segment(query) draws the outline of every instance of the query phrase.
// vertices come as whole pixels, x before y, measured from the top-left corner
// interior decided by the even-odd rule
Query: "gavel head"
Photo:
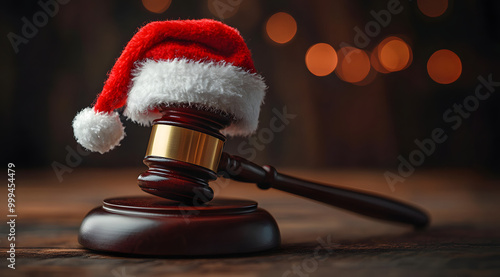
[[[248,48],[238,31],[220,22],[206,19],[152,22],[146,25],[133,36],[112,69],[102,91],[97,99],[93,108],[87,108],[78,113],[73,122],[74,133],[78,142],[89,150],[104,153],[119,145],[125,134],[116,109],[125,106],[124,115],[133,121],[145,125],[154,124],[144,163],[149,166],[149,170],[139,176],[139,185],[144,191],[166,198],[192,204],[205,202],[212,199],[214,193],[208,186],[208,181],[216,179],[217,168],[226,135],[246,135],[254,132],[257,127],[259,113],[266,87],[261,76],[257,74]]]
[[[222,153],[222,149],[226,138],[220,131],[230,125],[232,117],[224,112],[207,111],[185,105],[162,109],[162,117],[154,121],[149,143],[144,160],[149,169],[138,177],[139,185],[143,191],[165,198],[183,202],[187,204],[197,204],[210,201],[213,197],[213,192],[207,183],[216,179],[219,162]]]

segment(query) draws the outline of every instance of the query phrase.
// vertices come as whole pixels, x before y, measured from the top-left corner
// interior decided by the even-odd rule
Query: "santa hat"
[[[133,121],[145,125],[150,125],[153,120],[161,117],[157,107],[179,104],[186,104],[203,109],[223,112],[234,116],[230,126],[222,131],[227,135],[247,135],[253,133],[257,127],[260,109],[265,93],[266,86],[261,76],[257,74],[248,48],[237,30],[217,21],[204,19],[153,22],[146,25],[135,34],[127,45],[113,67],[105,84],[93,107],[84,109],[78,113],[73,121],[74,134],[78,142],[89,150],[104,153],[119,145],[125,134],[119,115],[115,110],[125,106],[124,115]]]

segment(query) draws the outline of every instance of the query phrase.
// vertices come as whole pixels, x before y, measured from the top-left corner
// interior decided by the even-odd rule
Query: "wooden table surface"
[[[453,171],[419,171],[391,191],[381,171],[283,170],[288,174],[349,187],[369,190],[423,206],[432,216],[431,226],[426,230],[417,232],[408,227],[373,220],[274,190],[262,191],[253,185],[227,181],[218,181],[212,186],[218,196],[254,199],[275,217],[281,230],[282,244],[279,249],[257,254],[238,256],[191,258],[168,258],[112,256],[88,251],[77,243],[78,228],[84,216],[104,198],[127,195],[142,195],[134,180],[144,168],[114,169],[95,169],[75,168],[73,172],[64,174],[60,183],[52,170],[17,170],[17,181],[16,270],[7,268],[8,224],[2,224],[0,228],[1,265],[0,276],[177,276],[414,276],[500,276],[500,185],[498,181],[465,170]],[[6,186],[0,205],[7,222]]]

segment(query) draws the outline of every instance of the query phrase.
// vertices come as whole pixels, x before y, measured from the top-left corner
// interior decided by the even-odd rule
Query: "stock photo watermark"
[[[119,268],[115,268],[111,270],[112,276],[117,277],[136,277],[133,275],[127,274],[125,265],[124,266]]]
[[[65,159],[65,164],[57,161],[53,161],[51,165],[54,172],[58,178],[59,182],[63,182],[63,175],[66,173],[70,173],[83,162],[82,156],[86,156],[91,153],[84,149],[78,144],[75,150],[68,145],[65,148],[67,152]]]
[[[315,248],[312,256],[305,258],[299,263],[293,263],[290,269],[285,271],[281,276],[284,277],[298,276],[301,277],[307,277],[318,269],[320,263],[328,259],[334,252],[332,248],[337,247],[339,244],[331,242],[331,235],[328,235],[325,240],[319,236],[316,241],[320,244],[315,247]]]
[[[64,5],[70,2],[70,0],[41,0],[37,2],[40,8],[41,9],[34,13],[31,20],[24,16],[21,19],[23,25],[19,33],[9,32],[7,35],[7,37],[12,46],[13,49],[16,54],[20,52],[19,48],[21,44],[25,44],[29,43],[29,40],[35,37],[38,33],[40,28],[45,27],[48,23],[50,18],[56,16],[60,9],[60,5]]]
[[[16,222],[17,216],[15,200],[16,198],[16,185],[15,181],[16,177],[15,164],[13,163],[8,163],[7,168],[7,205],[7,222],[8,230],[7,239],[9,243],[8,247],[7,254],[8,268],[15,269],[16,263]]]
[[[213,14],[219,18],[219,19],[223,20],[232,16],[238,11],[239,7],[243,1],[244,0],[210,0],[208,5]]]
[[[378,36],[381,32],[382,28],[386,28],[390,24],[392,20],[394,15],[400,14],[404,9],[399,0],[388,0],[386,9],[378,10],[378,12],[371,9],[370,14],[374,19],[366,23],[363,29],[357,26],[353,28],[355,35],[353,41],[355,47],[359,49],[366,48],[370,43],[372,39]],[[343,51],[348,51],[349,47],[353,47],[348,43],[342,41],[339,45]],[[350,62],[348,53],[343,53],[346,57],[349,63]]]
[[[416,148],[409,153],[408,157],[398,156],[397,159],[399,163],[396,173],[389,171],[384,172],[384,176],[391,191],[394,192],[396,188],[396,184],[405,182],[407,178],[414,174],[417,167],[423,165],[426,159],[435,153],[438,145],[443,143],[449,138],[446,130],[439,128],[434,128],[429,137],[420,140],[416,138],[414,141]],[[479,84],[475,88],[474,93],[465,97],[461,103],[455,103],[449,108],[445,110],[442,116],[443,121],[450,126],[451,131],[455,131],[462,126],[464,120],[469,118],[471,114],[479,109],[481,101],[487,100],[496,90],[496,88],[500,86],[500,82],[494,81],[490,73],[485,79],[482,75],[478,77]]]
[[[256,134],[248,138],[247,140],[240,143],[237,148],[238,155],[240,155],[246,158],[251,161],[255,159],[258,152],[263,151],[269,143],[273,141],[276,133],[280,133],[289,125],[291,120],[296,118],[297,114],[288,113],[287,106],[284,106],[281,111],[275,108],[272,109],[274,116],[270,119],[268,127],[261,128]]]

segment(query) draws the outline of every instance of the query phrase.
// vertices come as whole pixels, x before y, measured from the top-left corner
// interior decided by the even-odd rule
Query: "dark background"
[[[429,138],[433,128],[442,127],[450,137],[445,143],[437,145],[436,151],[427,157],[421,167],[468,167],[495,174],[500,168],[499,94],[480,102],[479,108],[454,132],[442,118],[443,113],[455,103],[462,103],[464,98],[473,93],[479,83],[476,77],[492,75],[494,80],[500,80],[499,62],[500,52],[500,6],[498,1],[451,1],[445,14],[437,18],[428,18],[420,12],[415,1],[400,0],[404,11],[393,17],[389,25],[373,38],[365,50],[370,51],[387,36],[397,35],[405,38],[413,49],[413,63],[405,70],[389,74],[378,74],[371,84],[360,86],[344,82],[333,73],[325,77],[313,76],[305,66],[304,57],[308,47],[320,42],[328,43],[338,50],[341,41],[352,45],[356,26],[361,28],[373,19],[369,12],[386,8],[387,1],[344,0],[340,1],[265,1],[243,0],[237,7],[236,14],[222,21],[240,30],[252,52],[257,69],[265,78],[269,88],[261,114],[260,128],[268,128],[273,108],[282,110],[284,106],[297,117],[258,153],[254,161],[282,166],[327,167],[370,167],[393,170],[397,168],[399,154],[406,158],[416,147],[413,140]],[[1,41],[0,61],[2,128],[2,162],[15,162],[18,167],[50,167],[55,162],[68,165],[67,154],[78,148],[72,134],[71,122],[76,113],[85,107],[90,106],[101,89],[107,73],[125,45],[139,27],[149,20],[219,18],[211,14],[208,8],[214,1],[174,1],[163,14],[155,14],[145,9],[141,1],[91,1],[73,0],[59,6],[59,10],[27,43],[20,46],[16,54],[7,37],[10,32],[21,34],[23,16],[31,21],[34,14],[42,9],[35,1],[8,1],[2,4],[0,15]],[[132,166],[141,165],[151,130],[134,124],[124,119],[127,135],[120,147],[104,155],[91,153],[73,161],[71,166]],[[426,65],[431,53],[444,48],[452,50],[462,59],[463,73],[456,82],[446,85],[436,83],[427,74]],[[290,42],[282,45],[273,42],[266,36],[265,27],[267,19],[276,12],[287,12],[295,18],[298,28],[296,35]],[[228,141],[225,150],[238,155],[238,147],[246,138],[235,138]]]

